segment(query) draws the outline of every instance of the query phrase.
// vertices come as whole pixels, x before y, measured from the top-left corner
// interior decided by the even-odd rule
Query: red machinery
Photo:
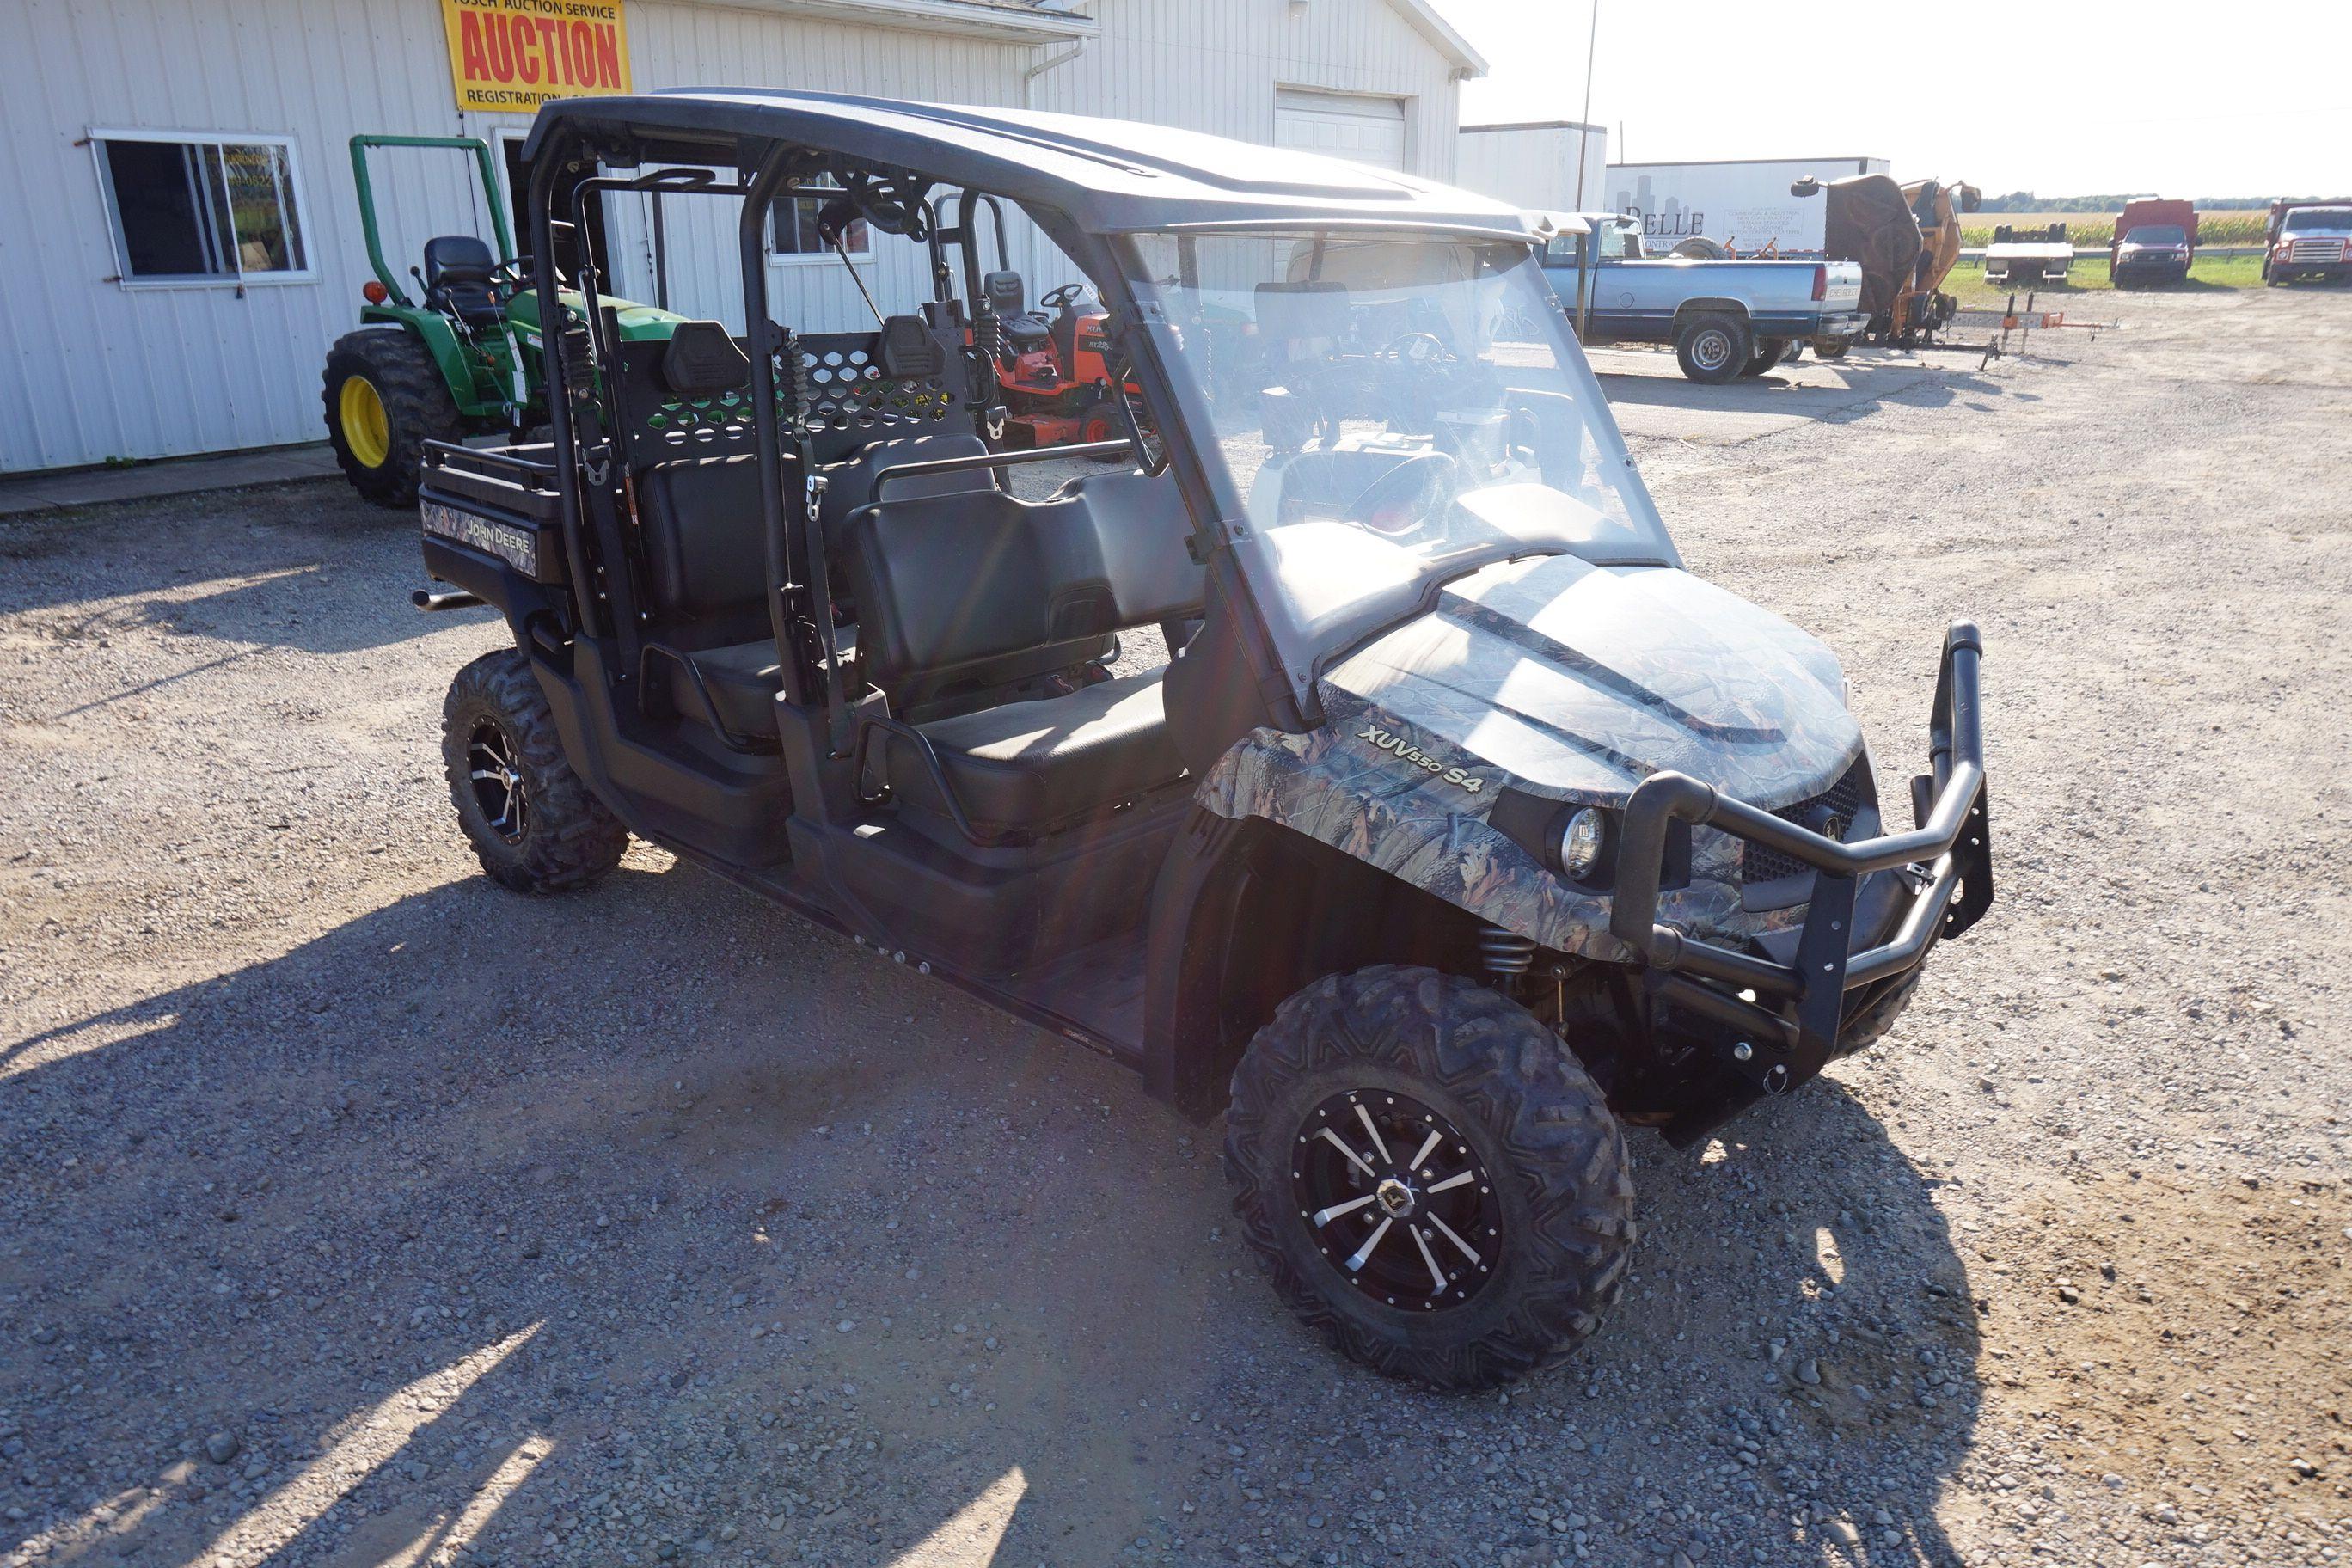
[[[1111,389],[1108,313],[1083,283],[1066,283],[1048,291],[1037,303],[1055,311],[1051,318],[1028,310],[1019,273],[1003,269],[988,274],[982,285],[1002,332],[997,371],[1007,416],[1003,443],[1013,448],[1121,439],[1129,427]],[[1139,397],[1141,389],[1129,381],[1125,390]]]

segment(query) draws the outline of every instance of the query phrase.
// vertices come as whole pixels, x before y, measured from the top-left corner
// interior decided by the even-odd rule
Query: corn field
[[[1990,244],[1995,226],[2005,224],[2019,229],[2038,229],[2058,220],[2067,223],[2067,238],[2077,247],[2105,247],[2113,239],[2114,217],[2058,213],[1995,214],[1981,212],[1964,216],[1961,222],[1961,244],[1971,248]],[[2262,209],[2200,212],[2198,236],[2200,245],[2259,245],[2263,241],[2267,213]]]

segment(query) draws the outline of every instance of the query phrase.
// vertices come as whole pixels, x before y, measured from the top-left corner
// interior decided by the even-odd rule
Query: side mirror
[[[1794,197],[1804,198],[1819,195],[1822,188],[1822,184],[1816,177],[1805,176],[1791,183],[1789,188],[1790,195]]]

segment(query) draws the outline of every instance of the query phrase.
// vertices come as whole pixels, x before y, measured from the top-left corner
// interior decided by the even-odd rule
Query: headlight
[[[1586,880],[1600,864],[1605,840],[1604,822],[1601,811],[1591,807],[1578,809],[1570,818],[1562,834],[1559,853],[1560,866],[1569,876],[1579,880]]]

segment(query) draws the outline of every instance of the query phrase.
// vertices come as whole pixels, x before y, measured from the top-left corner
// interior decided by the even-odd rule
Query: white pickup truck
[[[1587,346],[1616,342],[1672,343],[1685,377],[1710,384],[1762,373],[1808,342],[1822,359],[1841,357],[1867,323],[1861,307],[1863,271],[1858,262],[1808,259],[1708,260],[1643,255],[1638,221],[1619,214],[1527,214],[1531,231],[1548,237],[1541,264],[1560,303]]]

